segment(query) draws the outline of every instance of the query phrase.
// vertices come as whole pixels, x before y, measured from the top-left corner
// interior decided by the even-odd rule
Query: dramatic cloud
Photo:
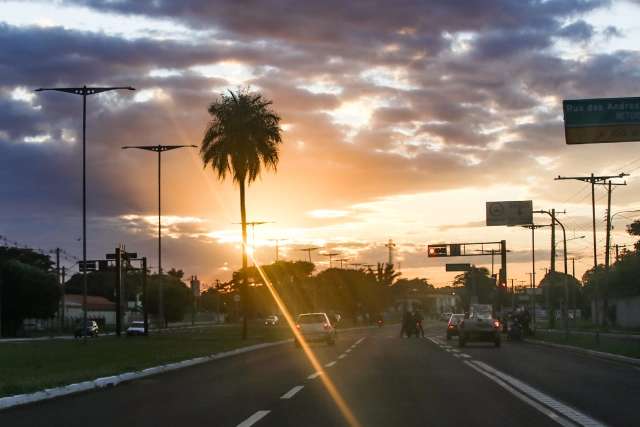
[[[208,120],[206,107],[222,91],[245,86],[265,93],[283,119],[284,143],[277,175],[266,174],[247,193],[251,219],[271,219],[277,223],[266,235],[291,238],[292,257],[304,242],[340,243],[341,250],[364,261],[385,260],[383,241],[390,236],[403,241],[398,253],[410,268],[429,268],[421,250],[411,247],[433,239],[463,238],[463,233],[496,233],[480,227],[484,199],[501,199],[505,193],[485,194],[488,189],[508,185],[511,197],[532,198],[538,203],[567,203],[575,230],[581,230],[589,199],[571,198],[580,188],[551,181],[557,174],[614,171],[637,157],[632,146],[573,148],[564,145],[561,100],[571,98],[629,95],[634,92],[640,55],[634,50],[607,51],[601,47],[608,40],[625,38],[629,30],[615,22],[599,23],[591,15],[611,7],[610,1],[564,0],[433,2],[406,1],[377,3],[367,1],[314,3],[294,1],[68,1],[57,2],[45,17],[26,18],[20,14],[20,2],[9,2],[0,15],[0,192],[4,203],[0,214],[7,234],[24,234],[24,240],[37,241],[38,232],[24,227],[28,217],[38,223],[43,214],[66,217],[58,234],[69,235],[80,204],[81,99],[68,94],[32,91],[38,87],[89,85],[132,85],[137,92],[116,92],[88,97],[88,131],[89,211],[101,236],[108,239],[110,229],[120,238],[151,248],[156,200],[156,158],[146,152],[119,149],[123,145],[199,143]],[[203,169],[196,150],[166,153],[163,162],[163,211],[175,221],[166,225],[172,248],[166,251],[172,263],[184,262],[207,278],[219,277],[219,265],[237,266],[237,250],[227,237],[238,218],[237,194],[230,183],[219,184],[211,172]],[[136,32],[121,28],[96,31],[99,16],[137,22]],[[615,195],[622,208],[633,203],[634,193],[621,190]],[[67,25],[64,18],[80,10],[89,21]],[[527,249],[526,235],[512,234],[518,251]],[[273,247],[263,238],[258,255],[270,258]],[[118,242],[94,246],[97,252]],[[635,15],[640,9],[627,3]],[[425,202],[443,199],[437,206]]]

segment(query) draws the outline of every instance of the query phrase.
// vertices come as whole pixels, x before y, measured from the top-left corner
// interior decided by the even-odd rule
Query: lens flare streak
[[[314,369],[319,376],[324,386],[331,397],[334,401],[347,422],[352,427],[362,427],[331,379],[326,373],[322,366],[301,333],[297,329],[292,316],[260,265],[253,256],[250,256],[267,287],[284,317],[290,329],[301,346],[306,356]]]

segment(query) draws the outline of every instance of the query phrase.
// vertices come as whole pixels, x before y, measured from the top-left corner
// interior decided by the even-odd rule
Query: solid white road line
[[[568,420],[581,426],[598,427],[605,425],[576,409],[562,403],[523,382],[492,367],[483,362],[477,361],[465,362],[465,364],[474,365],[486,374],[497,378],[522,394],[561,415]],[[560,419],[554,418],[558,423]]]
[[[282,398],[280,399],[289,399],[291,398],[297,393],[305,387],[303,386],[295,386],[286,393],[280,397]]]
[[[241,423],[236,426],[238,427],[250,427],[271,412],[268,410],[261,410],[256,412],[248,418]]]
[[[326,364],[325,363],[325,367],[330,367],[334,366],[337,362],[335,361],[331,361],[333,362],[330,362]]]
[[[342,359],[346,357],[348,355],[346,354],[340,354],[342,355],[338,356],[338,359]]]
[[[521,393],[498,378],[484,371],[467,360],[463,363],[492,380],[518,398],[538,410],[542,413],[560,424],[564,427],[575,427],[574,424],[561,418],[552,411]]]
[[[321,375],[321,372],[316,372],[312,374],[307,377],[307,379],[314,379]]]

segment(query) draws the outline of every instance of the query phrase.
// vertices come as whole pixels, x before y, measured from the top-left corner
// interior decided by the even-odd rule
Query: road
[[[634,367],[533,344],[504,342],[502,348],[496,349],[492,345],[474,344],[462,349],[444,339],[444,323],[433,323],[427,327],[425,339],[401,339],[395,326],[341,333],[335,347],[315,344],[311,347],[323,367],[324,374],[333,381],[360,426],[525,426],[592,425],[628,426],[640,424],[637,407],[640,402],[640,370]],[[303,351],[286,344],[124,384],[114,388],[76,395],[0,412],[0,426],[111,426],[120,425],[153,426],[349,426]]]

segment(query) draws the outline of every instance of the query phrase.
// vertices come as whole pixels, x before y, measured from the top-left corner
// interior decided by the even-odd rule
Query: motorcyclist
[[[416,335],[421,337],[424,338],[425,336],[424,330],[422,324],[424,318],[420,311],[418,310],[417,309],[414,313],[414,319],[416,327]]]
[[[410,324],[412,320],[412,316],[406,308],[403,313],[400,336],[404,337],[406,334],[408,338],[410,335]]]

